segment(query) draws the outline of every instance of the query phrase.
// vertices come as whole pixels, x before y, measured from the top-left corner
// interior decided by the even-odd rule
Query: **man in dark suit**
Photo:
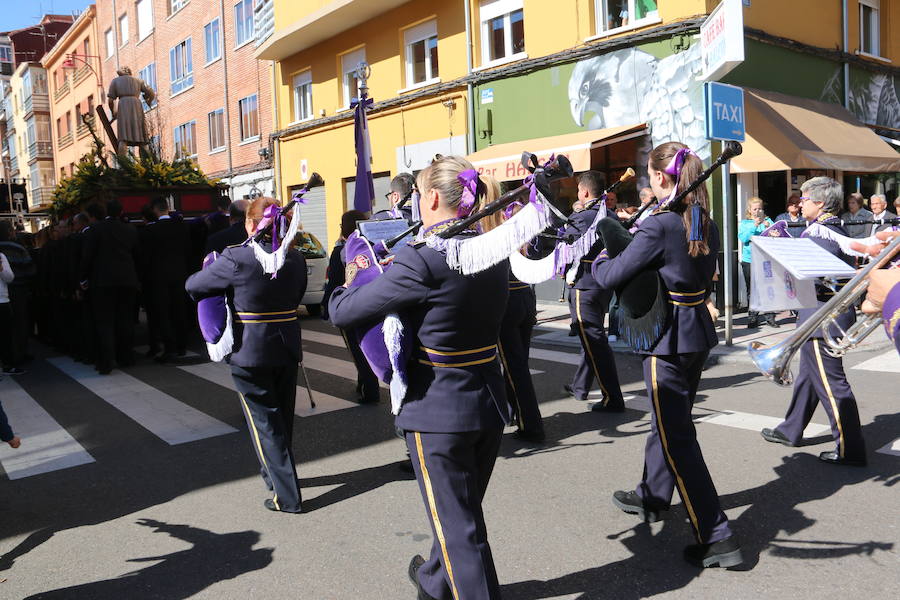
[[[70,325],[72,344],[73,358],[80,362],[92,362],[94,353],[92,341],[94,336],[92,331],[90,314],[84,294],[81,290],[79,284],[80,262],[91,221],[87,213],[82,212],[77,214],[72,220],[72,231],[67,241],[66,269],[67,273],[66,286],[73,302],[73,310]]]
[[[884,219],[893,219],[898,216],[887,209],[887,202],[886,197],[882,194],[876,194],[871,196],[870,201],[870,205],[873,216],[873,220]],[[875,233],[889,229],[891,224],[871,225],[870,235],[874,235]]]
[[[163,346],[163,353],[153,359],[159,362],[171,362],[175,356],[184,354],[186,343],[186,320],[184,284],[187,277],[189,248],[189,234],[187,225],[183,219],[170,216],[168,201],[163,197],[156,197],[150,206],[157,219],[146,226],[146,231],[142,238],[141,258],[146,271],[147,283],[150,289],[145,290],[148,307],[153,315]]]
[[[137,233],[133,226],[120,220],[122,207],[116,199],[107,203],[107,217],[93,225],[87,230],[81,264],[80,286],[82,290],[88,290],[97,334],[97,370],[101,375],[110,373],[114,360],[123,368],[134,363],[133,351],[134,307],[139,284],[136,267],[138,244]]]
[[[247,239],[247,235],[245,227],[245,217],[248,204],[248,200],[244,199],[239,199],[231,203],[229,207],[229,216],[230,226],[224,230],[211,234],[207,239],[204,255],[214,251],[220,254],[227,247],[243,243]]]

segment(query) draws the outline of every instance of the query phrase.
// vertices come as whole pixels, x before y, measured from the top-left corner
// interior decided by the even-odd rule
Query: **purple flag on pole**
[[[371,168],[371,147],[366,112],[373,104],[373,99],[363,96],[359,99],[354,99],[351,104],[354,109],[355,146],[357,158],[357,165],[354,201],[354,209],[363,212],[368,212],[372,210],[374,198],[374,186]]]

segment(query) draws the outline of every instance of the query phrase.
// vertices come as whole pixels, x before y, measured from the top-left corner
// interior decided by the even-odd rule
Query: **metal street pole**
[[[729,190],[730,186],[730,173],[729,164],[727,161],[722,167],[723,226],[724,246],[724,304],[725,326],[725,344],[731,347],[733,339],[733,282],[734,276],[732,256],[734,244],[734,236],[732,232],[732,215]]]

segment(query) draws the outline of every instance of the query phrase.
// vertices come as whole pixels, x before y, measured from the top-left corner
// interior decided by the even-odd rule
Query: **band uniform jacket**
[[[405,430],[438,433],[475,431],[496,425],[498,412],[504,423],[512,421],[512,412],[505,396],[505,385],[495,351],[508,296],[508,265],[505,261],[477,274],[465,276],[447,267],[444,255],[420,242],[402,247],[397,253],[391,267],[375,280],[363,286],[352,288],[339,287],[332,293],[329,310],[333,324],[343,329],[367,325],[390,313],[399,313],[406,317],[411,335],[416,335],[413,354],[408,365],[408,392],[395,424]]]
[[[389,220],[397,218],[404,218],[408,223],[412,223],[412,209],[406,205],[400,209],[401,217],[395,217],[392,213],[390,209],[379,211],[373,214],[372,219],[375,220]]]
[[[710,219],[707,240],[709,254],[691,257],[688,251],[686,232],[681,215],[668,211],[660,211],[649,216],[635,233],[634,238],[624,251],[611,260],[599,259],[592,267],[593,277],[602,288],[615,289],[623,285],[638,273],[648,269],[658,270],[667,290],[671,312],[667,327],[655,347],[646,354],[669,355],[706,351],[718,344],[715,328],[705,302],[710,292],[720,245],[720,239],[717,225]]]
[[[798,310],[797,322],[798,326],[811,317],[819,307],[830,299],[834,294],[834,290],[816,281],[817,306],[812,308],[803,308]],[[854,257],[844,254],[837,242],[823,238],[809,235],[808,238],[827,251],[850,265],[854,265]],[[851,308],[838,316],[834,323],[830,325],[829,332],[834,338],[842,335],[838,327],[846,331],[856,320],[855,309]],[[835,233],[846,236],[848,235],[847,230],[839,224],[839,219],[829,214],[825,214],[816,219],[819,223]],[[811,337],[819,338],[823,337],[822,329],[818,328]]]
[[[91,225],[86,233],[81,264],[81,282],[87,281],[90,287],[126,287],[138,289],[139,283],[136,265],[138,250],[138,234],[134,227],[115,218],[107,218]]]
[[[600,288],[591,275],[591,264],[604,247],[603,241],[599,238],[593,245],[588,253],[582,257],[575,276],[573,288],[583,290],[595,290]],[[572,213],[570,220],[565,229],[564,236],[572,236],[576,239],[586,233],[597,216],[598,208],[592,208]],[[607,218],[617,218],[612,211],[607,213]]]
[[[142,245],[141,254],[148,280],[151,284],[158,283],[170,283],[184,281],[187,275],[188,267],[187,261],[190,254],[190,243],[188,225],[180,218],[164,217],[147,225],[142,233]]]
[[[194,300],[225,293],[233,317],[234,343],[233,352],[225,359],[229,364],[242,367],[281,366],[300,362],[302,358],[301,334],[297,310],[306,288],[307,280],[305,258],[294,248],[287,252],[285,262],[275,277],[265,273],[249,246],[227,247],[213,264],[189,276],[184,287]],[[270,244],[264,244],[265,249],[270,252]]]

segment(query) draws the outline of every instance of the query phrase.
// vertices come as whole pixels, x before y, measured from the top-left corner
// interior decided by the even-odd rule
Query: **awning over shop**
[[[522,152],[527,151],[537,155],[542,162],[547,160],[551,154],[566,155],[571,162],[575,172],[591,169],[591,158],[590,153],[592,149],[630,139],[645,134],[647,124],[637,124],[626,126],[594,130],[495,145],[469,155],[467,158],[480,173],[487,172],[500,181],[524,178],[527,174],[520,161]]]
[[[743,154],[731,160],[730,167],[733,173],[780,171],[792,169],[828,169],[859,172],[900,172],[900,155],[846,109],[838,105],[772,92],[745,88],[745,101],[746,141],[743,146]]]

